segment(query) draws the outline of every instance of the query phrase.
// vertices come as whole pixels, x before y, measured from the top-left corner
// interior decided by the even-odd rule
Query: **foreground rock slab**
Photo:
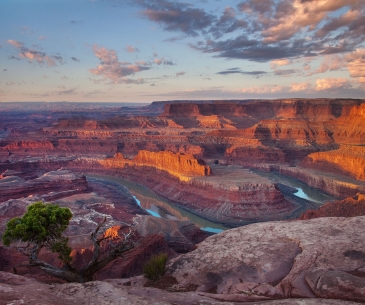
[[[251,301],[284,298],[313,297],[330,298],[358,301],[364,301],[365,282],[363,278],[365,274],[365,241],[364,236],[365,216],[349,218],[321,218],[303,221],[272,222],[255,224],[230,230],[208,238],[198,245],[197,249],[190,253],[182,255],[172,260],[168,266],[169,272],[176,278],[180,285],[196,284],[203,295],[226,301]]]
[[[244,303],[220,302],[220,301],[201,296],[194,292],[182,293],[172,293],[157,289],[140,287],[127,287],[122,284],[123,280],[98,281],[81,284],[77,283],[61,284],[53,284],[51,285],[40,283],[35,280],[5,272],[0,272],[0,305],[20,304],[37,305],[100,305],[174,305],[219,305],[250,304],[265,305],[317,305],[321,304],[328,305],[340,305],[344,304],[353,305],[359,303],[337,300],[311,299],[280,300],[264,302]]]

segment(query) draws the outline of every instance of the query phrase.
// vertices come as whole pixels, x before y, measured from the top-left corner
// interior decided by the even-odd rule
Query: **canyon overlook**
[[[7,220],[24,214],[28,205],[36,201],[51,201],[72,210],[73,216],[66,233],[74,250],[72,259],[81,265],[90,254],[91,245],[85,238],[104,216],[112,234],[117,234],[124,223],[137,223],[141,244],[125,260],[119,259],[96,275],[97,280],[115,278],[114,282],[98,282],[99,287],[127,287],[116,279],[131,278],[127,291],[136,298],[149,293],[159,301],[156,291],[141,287],[141,279],[133,277],[141,273],[143,262],[156,253],[170,253],[168,273],[177,280],[174,287],[194,287],[198,290],[190,294],[192,304],[201,298],[210,303],[256,301],[284,298],[333,298],[356,302],[365,300],[361,288],[351,297],[341,297],[346,292],[336,293],[334,281],[350,281],[354,287],[365,287],[363,281],[365,248],[356,231],[364,223],[365,165],[365,99],[280,99],[276,100],[191,101],[164,101],[138,107],[104,106],[100,104],[93,108],[73,107],[73,103],[61,103],[49,108],[36,104],[32,107],[19,108],[0,104],[0,235],[4,232]],[[13,265],[24,263],[24,259],[11,249],[0,245],[0,271],[10,272]],[[38,271],[19,268],[19,274],[45,282],[54,281]],[[214,224],[221,230],[236,228],[214,236],[204,230]],[[237,261],[225,264],[223,258],[237,255]],[[207,263],[216,266],[214,273],[205,273]],[[49,253],[42,253],[50,262],[57,263],[57,259]],[[166,303],[189,304],[187,300],[172,299]],[[312,244],[310,234],[317,244],[325,244],[325,251]],[[6,287],[12,289],[12,281],[26,281],[14,276]],[[0,273],[0,286],[7,281],[7,275]],[[338,250],[332,259],[329,253],[336,243]],[[159,218],[148,215],[150,211],[158,211]],[[337,300],[330,304],[351,304]],[[321,236],[314,230],[320,230],[325,235]],[[79,286],[81,292],[88,288]],[[236,248],[228,247],[232,242]]]

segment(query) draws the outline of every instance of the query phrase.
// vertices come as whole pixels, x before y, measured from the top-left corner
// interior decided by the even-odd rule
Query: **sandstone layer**
[[[193,283],[199,286],[197,291],[208,292],[203,295],[226,301],[250,301],[294,297],[292,298],[309,297],[336,298],[355,301],[365,301],[365,244],[362,231],[365,224],[365,216],[350,218],[321,218],[303,221],[270,222],[250,225],[230,230],[208,238],[200,244],[197,249],[190,253],[182,255],[172,260],[168,266],[169,272],[176,278],[180,285],[185,285]]]
[[[132,166],[139,166],[137,167],[146,166],[165,171],[181,180],[187,180],[189,176],[201,176],[210,175],[211,173],[210,167],[206,165],[203,160],[197,159],[193,156],[179,153],[175,153],[168,151],[154,152],[142,150],[131,160],[124,158],[122,154],[117,154],[112,158],[99,161],[103,166],[111,168],[122,168],[127,165]]]
[[[299,218],[303,220],[323,217],[352,217],[365,215],[365,196],[362,194],[358,194],[358,195],[344,199],[344,200],[326,203],[317,210],[307,210],[303,215]]]
[[[306,160],[305,165],[310,167],[324,170],[329,172],[340,173],[348,175],[358,180],[365,180],[365,146],[358,146],[342,145],[337,149],[324,152],[319,152],[313,153],[308,155],[308,159]]]
[[[0,202],[8,200],[8,199],[26,197],[32,195],[41,195],[48,200],[56,199],[57,196],[61,197],[66,195],[70,195],[84,192],[88,190],[88,187],[84,176],[74,174],[73,172],[66,170],[50,171],[37,178],[30,180],[26,180],[17,176],[7,176],[1,179],[0,180]]]

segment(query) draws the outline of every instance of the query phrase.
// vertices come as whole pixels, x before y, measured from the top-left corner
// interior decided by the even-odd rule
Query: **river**
[[[99,182],[103,180],[122,185],[128,189],[135,199],[138,204],[151,215],[157,217],[161,217],[169,219],[188,220],[192,222],[197,226],[203,230],[214,233],[218,233],[228,229],[222,225],[209,221],[187,211],[178,207],[164,198],[156,194],[143,186],[128,180],[122,178],[94,175],[87,175],[91,178],[96,178]],[[281,183],[295,188],[298,190],[294,194],[295,196],[316,202],[320,205],[328,201],[334,200],[334,198],[322,193],[316,189],[309,186],[297,180],[272,172],[268,173],[254,170],[255,173],[268,178],[275,183]]]

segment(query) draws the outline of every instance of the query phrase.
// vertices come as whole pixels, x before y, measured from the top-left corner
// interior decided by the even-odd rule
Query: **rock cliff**
[[[122,169],[125,165],[141,167],[145,166],[154,168],[160,170],[162,170],[182,180],[187,180],[191,176],[201,176],[210,175],[211,173],[210,167],[206,165],[204,161],[197,159],[193,156],[179,153],[175,153],[168,151],[154,152],[141,150],[132,160],[124,158],[122,154],[118,153],[112,158],[100,161],[103,166],[111,168],[116,168],[121,167]]]
[[[357,180],[365,180],[365,146],[358,146],[342,145],[337,149],[324,152],[318,152],[309,154],[307,159],[303,163],[307,166],[314,168],[321,169],[330,172],[338,173],[348,175],[353,177]]]
[[[317,210],[307,210],[303,215],[299,218],[303,220],[323,217],[350,217],[361,216],[365,215],[365,196],[359,193],[356,196],[347,198],[343,200],[326,203]]]
[[[88,188],[85,177],[81,175],[77,175],[70,171],[66,170],[59,170],[57,171],[52,171],[34,179],[28,180],[29,181],[17,176],[7,176],[0,180],[0,202],[2,202],[11,199],[26,197],[30,195],[35,196],[42,196],[47,200],[52,200],[57,198],[57,194],[61,196],[75,194],[84,192],[88,190]]]

